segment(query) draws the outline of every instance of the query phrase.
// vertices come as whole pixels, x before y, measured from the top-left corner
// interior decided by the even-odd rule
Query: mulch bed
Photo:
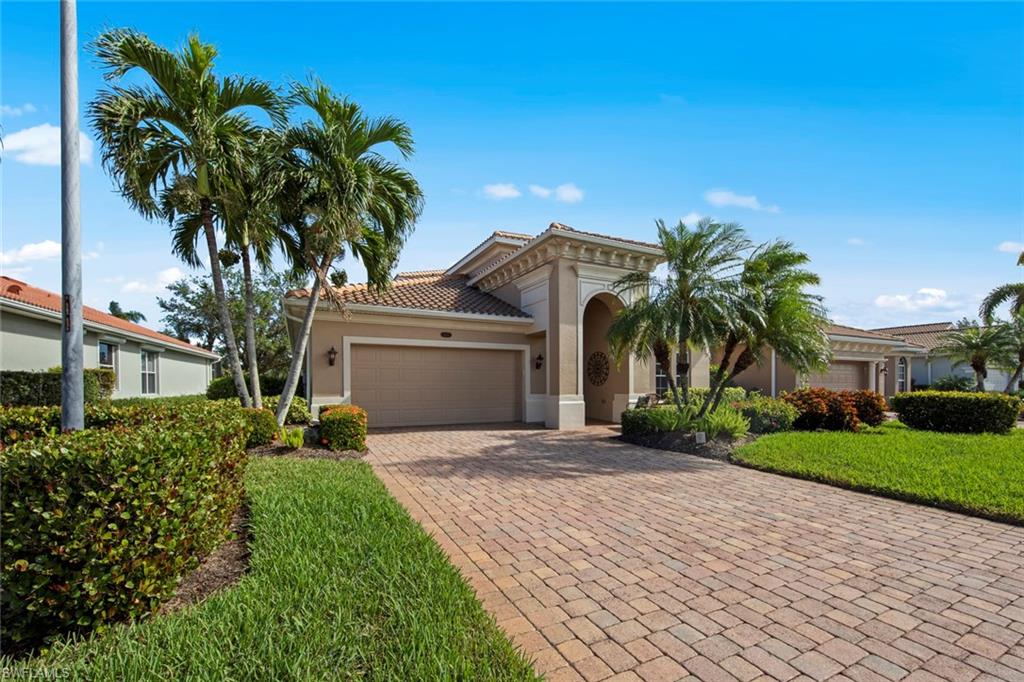
[[[367,453],[353,450],[335,451],[324,446],[307,443],[301,448],[293,449],[277,444],[255,447],[248,450],[249,456],[268,457],[277,457],[312,458],[338,460],[360,459],[364,457]]]
[[[697,443],[694,434],[681,432],[658,432],[637,436],[619,436],[622,441],[645,447],[683,453],[714,460],[723,461],[730,461],[732,451],[753,439],[751,435],[735,440],[712,439],[703,443]]]
[[[202,560],[198,567],[183,578],[174,595],[160,607],[159,614],[167,614],[202,601],[216,592],[236,584],[248,570],[249,562],[248,535],[248,508],[244,505],[236,514],[229,527],[230,539],[221,544]]]

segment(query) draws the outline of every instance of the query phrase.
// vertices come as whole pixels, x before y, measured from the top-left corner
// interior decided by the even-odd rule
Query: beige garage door
[[[867,374],[866,370],[867,364],[863,362],[843,361],[834,361],[828,372],[810,375],[808,380],[810,386],[828,388],[834,390],[858,390],[867,388]]]
[[[352,349],[352,402],[368,411],[369,427],[379,427],[521,421],[521,391],[522,359],[518,351],[448,348],[354,345]]]

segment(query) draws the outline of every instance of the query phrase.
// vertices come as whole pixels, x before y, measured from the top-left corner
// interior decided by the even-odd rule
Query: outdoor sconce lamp
[[[326,352],[327,356],[329,365],[334,367],[338,353],[333,346]]]
[[[542,354],[539,353],[535,359],[535,369],[541,369],[543,365],[544,358]]]

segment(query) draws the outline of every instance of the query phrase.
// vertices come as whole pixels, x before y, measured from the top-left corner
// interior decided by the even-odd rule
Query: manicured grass
[[[474,594],[434,541],[406,514],[364,462],[258,458],[250,463],[246,481],[251,509],[251,569],[240,583],[189,609],[131,626],[124,626],[76,646],[61,646],[32,665],[53,668],[73,679],[106,680],[141,679],[307,680],[359,678],[376,680],[487,679],[517,680],[537,678],[533,670],[481,607]]]
[[[1010,435],[983,435],[951,434],[913,430],[895,422],[857,433],[839,432],[789,432],[766,436],[738,449],[733,459],[747,466],[876,494],[937,506],[983,517],[1024,524],[1024,430],[1016,429]]]

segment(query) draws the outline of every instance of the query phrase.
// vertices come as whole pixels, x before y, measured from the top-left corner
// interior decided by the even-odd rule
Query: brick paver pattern
[[[494,426],[487,428],[457,427],[373,433],[368,459],[394,495],[442,546],[502,627],[550,680],[793,680],[1024,681],[1024,529],[682,455],[631,446],[612,439],[608,428],[569,432]]]

